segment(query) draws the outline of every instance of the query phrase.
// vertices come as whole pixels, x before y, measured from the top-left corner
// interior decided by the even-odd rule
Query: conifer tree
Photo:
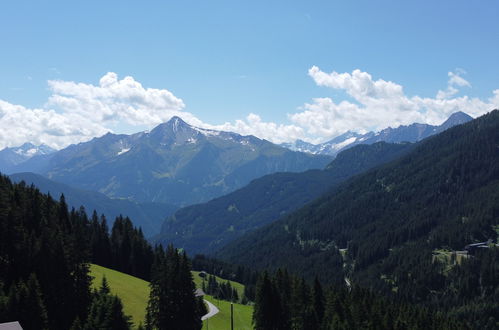
[[[146,329],[184,329],[189,330],[200,329],[202,325],[200,318],[200,313],[197,302],[194,295],[194,285],[190,269],[190,265],[185,253],[181,254],[170,245],[164,254],[161,246],[156,249],[156,256],[151,275],[150,289],[150,296],[147,308],[146,323]]]
[[[285,325],[281,322],[282,316],[281,304],[278,293],[275,289],[272,282],[269,277],[268,273],[264,272],[257,283],[255,305],[253,315],[253,323],[256,330],[277,330],[284,329]]]
[[[321,324],[324,316],[325,304],[325,299],[322,287],[317,277],[316,276],[314,280],[313,293],[313,306],[317,319],[317,324]]]

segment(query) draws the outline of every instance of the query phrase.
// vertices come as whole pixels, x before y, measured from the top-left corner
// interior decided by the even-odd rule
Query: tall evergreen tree
[[[279,298],[279,294],[276,290],[267,272],[264,272],[257,283],[256,290],[256,296],[253,317],[253,323],[256,330],[275,330],[286,329],[286,325],[282,323],[282,313],[281,302]]]
[[[123,311],[123,306],[121,301],[116,295],[111,295],[109,286],[105,277],[104,276],[99,289],[94,291],[92,303],[89,314],[85,324],[82,328],[86,330],[97,329],[122,330],[129,330],[131,327],[130,316],[125,315]],[[74,327],[80,326],[77,324],[73,324]]]
[[[161,246],[156,248],[155,260],[152,271],[150,284],[151,290],[147,309],[146,322],[147,329],[184,329],[189,330],[200,329],[202,326],[200,313],[194,293],[194,285],[190,269],[190,265],[185,253],[181,254],[170,245],[164,253]]]

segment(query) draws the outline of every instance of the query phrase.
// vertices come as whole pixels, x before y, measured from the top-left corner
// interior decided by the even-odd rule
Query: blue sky
[[[0,115],[0,126],[5,133],[0,133],[0,146],[18,145],[25,140],[59,147],[98,135],[107,130],[127,133],[149,128],[175,114],[184,114],[187,121],[200,126],[239,131],[279,142],[301,138],[311,141],[325,140],[348,130],[379,129],[415,121],[436,123],[455,110],[464,110],[477,117],[496,105],[494,90],[499,90],[499,25],[497,21],[499,1],[160,1],[21,1],[2,3],[0,10]],[[104,101],[100,98],[99,80],[109,72],[116,73],[114,84],[129,76],[144,88],[141,101],[136,96],[119,99],[126,89]],[[22,119],[34,121],[12,133],[7,132],[13,121]],[[170,92],[156,105],[148,88]],[[383,83],[392,83],[403,88],[403,96],[397,89]],[[92,110],[86,114],[85,109],[90,103]],[[375,91],[367,96],[365,89]],[[315,65],[319,70],[309,73]],[[148,105],[155,109],[147,113]]]

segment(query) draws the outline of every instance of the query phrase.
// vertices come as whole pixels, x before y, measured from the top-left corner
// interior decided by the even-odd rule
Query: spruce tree
[[[282,317],[281,303],[279,297],[267,272],[264,272],[257,283],[255,305],[253,315],[253,323],[256,330],[277,330],[284,329],[284,325],[281,321]]]
[[[170,245],[164,254],[161,247],[156,248],[156,255],[151,275],[150,289],[150,296],[147,309],[146,324],[146,329],[180,329],[193,330],[202,328],[197,301],[194,295],[194,285],[190,269],[190,264],[185,253],[181,254]]]

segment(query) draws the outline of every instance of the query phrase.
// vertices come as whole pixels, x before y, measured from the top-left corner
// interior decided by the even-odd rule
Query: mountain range
[[[413,148],[413,144],[408,143],[400,144],[391,144],[383,142],[379,142],[372,145],[359,145],[342,152],[323,170],[311,170],[299,173],[278,173],[270,174],[254,180],[244,187],[233,192],[205,203],[189,206],[182,208],[166,219],[161,229],[161,233],[152,239],[156,242],[166,245],[171,243],[180,248],[184,249],[191,255],[200,254],[211,254],[238,237],[262,227],[299,208],[328,190],[351,177],[378,165],[388,162],[406,153]]]
[[[25,162],[29,159],[36,156],[48,155],[54,153],[56,150],[44,144],[37,146],[31,143],[26,143],[18,147],[6,147],[0,151],[0,170],[4,173],[11,173],[17,165],[21,164]]]
[[[240,188],[254,179],[270,173],[283,171],[298,172],[315,168],[322,168],[332,160],[330,156],[306,154],[289,150],[253,136],[243,136],[235,133],[210,130],[195,127],[188,124],[178,117],[174,117],[167,122],[159,125],[149,132],[142,132],[130,135],[118,135],[109,133],[103,136],[84,143],[80,143],[50,154],[35,156],[11,169],[11,172],[32,172],[41,174],[50,179],[81,189],[101,192],[111,198],[127,199],[139,202],[158,202],[182,206],[207,201]]]
[[[218,251],[215,256],[223,260],[260,269],[272,269],[283,268],[312,280],[316,276],[327,282],[367,287],[386,296],[392,296],[407,303],[413,303],[439,309],[448,315],[479,324],[491,324],[491,328],[495,328],[498,307],[499,237],[499,110],[495,110],[464,125],[457,126],[422,141],[399,159],[351,178],[303,207],[268,225],[236,239]],[[483,248],[472,249],[474,242]]]
[[[319,154],[335,156],[341,151],[359,144],[371,144],[382,141],[393,143],[410,142],[416,142],[433,135],[440,133],[453,126],[465,123],[473,119],[473,118],[463,112],[456,112],[449,117],[445,122],[437,126],[426,124],[415,123],[407,126],[402,125],[396,128],[389,127],[378,132],[369,132],[364,134],[348,131],[327,142],[319,144],[312,144],[301,140],[297,140],[292,143],[283,143],[282,146],[292,150],[314,154]]]
[[[23,181],[28,185],[33,185],[39,189],[41,193],[50,194],[54,199],[58,199],[63,193],[68,206],[78,209],[83,205],[89,215],[95,210],[98,215],[105,214],[108,225],[112,225],[116,217],[120,215],[127,216],[133,220],[135,226],[140,227],[147,238],[158,233],[165,218],[173,213],[178,207],[164,203],[145,202],[141,203],[124,199],[112,199],[101,193],[97,192],[78,189],[62,183],[56,182],[45,177],[34,173],[27,172],[23,173],[16,173],[9,176],[13,182],[19,182]]]

